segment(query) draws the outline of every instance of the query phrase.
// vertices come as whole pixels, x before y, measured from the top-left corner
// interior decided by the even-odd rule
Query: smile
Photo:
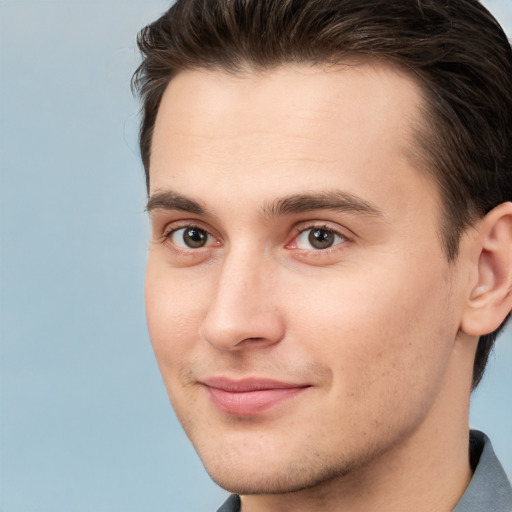
[[[203,383],[213,404],[223,412],[234,415],[249,416],[256,415],[265,411],[283,402],[295,397],[310,387],[309,385],[293,384],[270,380],[260,379],[249,379],[238,381],[234,381],[222,378],[210,379]]]

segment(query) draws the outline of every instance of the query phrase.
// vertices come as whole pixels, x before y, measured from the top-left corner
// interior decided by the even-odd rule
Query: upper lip
[[[294,383],[285,382],[271,379],[254,377],[241,379],[233,379],[222,377],[212,377],[200,381],[206,386],[234,393],[239,393],[263,390],[282,389],[288,389],[308,387],[308,384]]]

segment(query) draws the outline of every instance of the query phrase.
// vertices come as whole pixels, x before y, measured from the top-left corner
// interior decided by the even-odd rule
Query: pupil
[[[308,239],[311,245],[315,248],[320,249],[324,249],[330,247],[334,242],[334,234],[330,231],[323,229],[315,229],[310,232]]]
[[[186,245],[192,248],[196,248],[204,246],[207,238],[206,233],[202,230],[195,228],[189,228],[184,232],[183,237],[184,241]]]

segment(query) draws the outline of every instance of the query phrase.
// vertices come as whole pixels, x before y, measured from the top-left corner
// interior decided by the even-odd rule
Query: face
[[[414,168],[407,156],[421,95],[413,80],[384,64],[370,63],[327,69],[316,67],[284,67],[261,74],[229,75],[219,71],[185,71],[172,80],[162,100],[154,132],[150,172],[150,213],[152,228],[146,283],[147,316],[151,340],[172,405],[210,475],[224,488],[244,494],[294,491],[370,466],[399,447],[428,421],[442,388],[459,323],[454,291],[457,281],[455,270],[445,259],[439,235],[439,194],[427,174]]]

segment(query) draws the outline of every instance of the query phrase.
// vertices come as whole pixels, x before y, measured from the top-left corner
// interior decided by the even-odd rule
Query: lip
[[[253,378],[234,380],[221,377],[216,377],[202,381],[213,404],[222,411],[229,414],[243,416],[253,416],[264,412],[285,401],[292,399],[311,386],[295,383],[290,383],[268,379]]]

